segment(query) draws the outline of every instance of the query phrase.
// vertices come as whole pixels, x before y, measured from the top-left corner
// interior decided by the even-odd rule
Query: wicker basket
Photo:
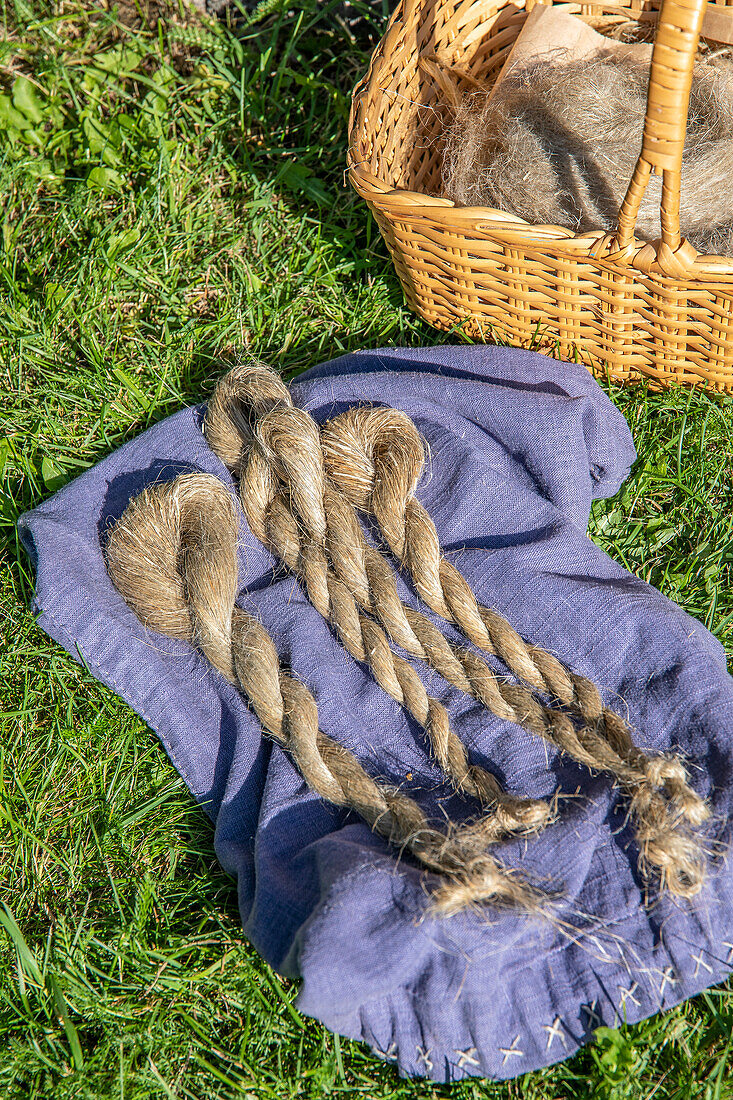
[[[410,306],[429,323],[443,329],[458,325],[474,339],[496,339],[578,359],[620,381],[647,376],[662,386],[676,381],[733,390],[733,260],[700,255],[679,234],[679,182],[692,68],[706,7],[705,0],[665,0],[657,16],[658,2],[562,5],[597,26],[620,18],[642,22],[658,19],[642,151],[619,214],[616,234],[579,234],[554,226],[534,226],[496,209],[459,207],[440,197],[442,97],[436,84],[422,69],[420,58],[436,58],[467,76],[465,86],[497,75],[533,3],[527,0],[402,0],[354,95],[350,124],[349,174],[354,187],[370,206],[389,248]],[[651,244],[634,238],[635,214],[652,171],[662,173],[661,240]]]

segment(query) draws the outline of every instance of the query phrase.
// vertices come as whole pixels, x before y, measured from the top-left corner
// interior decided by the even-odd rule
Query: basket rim
[[[397,220],[411,216],[450,215],[454,226],[460,221],[464,229],[486,236],[509,235],[503,242],[517,248],[531,239],[534,245],[545,243],[574,253],[583,252],[589,260],[599,259],[592,254],[594,246],[615,239],[615,234],[602,230],[579,234],[565,227],[549,224],[532,224],[519,217],[496,208],[476,206],[461,206],[444,197],[387,185],[363,166],[355,141],[357,129],[364,126],[363,110],[365,98],[375,90],[375,81],[388,53],[386,47],[415,16],[421,0],[400,0],[392,14],[385,32],[373,51],[366,71],[353,88],[348,129],[347,169],[351,185],[367,203],[381,209],[386,205],[394,207],[394,211],[383,210],[384,214]],[[693,248],[694,258],[688,265],[687,278],[705,277],[729,282],[733,277],[733,258],[697,252]],[[650,247],[658,248],[659,240],[645,241],[634,236],[621,253],[604,258],[621,260],[627,265],[645,273],[649,272],[648,257]],[[600,9],[614,7],[613,0],[590,0],[590,6]],[[624,6],[618,10],[638,19],[643,13]],[[550,0],[550,5],[570,6],[563,0]],[[692,249],[683,237],[683,244]],[[581,0],[571,6],[581,6]]]
[[[534,245],[546,244],[577,254],[584,254],[589,261],[601,258],[593,255],[594,248],[612,240],[615,235],[603,229],[579,234],[561,226],[550,224],[533,224],[517,216],[495,208],[476,206],[460,206],[448,199],[406,189],[385,187],[378,178],[349,163],[348,174],[353,187],[362,198],[396,220],[450,212],[453,228],[461,223],[465,228],[483,236],[502,237],[502,243],[516,247],[530,242]],[[717,276],[727,282],[733,277],[733,258],[697,253],[689,275]],[[649,246],[656,246],[658,241],[648,241],[634,237],[629,249],[624,252],[623,259],[627,265],[646,272],[647,268],[634,262],[642,251],[646,254]],[[384,208],[386,202],[397,209],[388,213]],[[616,258],[609,254],[606,259],[611,260]]]

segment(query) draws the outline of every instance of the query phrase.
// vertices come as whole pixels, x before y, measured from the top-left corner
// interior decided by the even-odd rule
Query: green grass
[[[2,499],[0,821],[0,1095],[7,1098],[316,1097],[350,1093],[368,1097],[588,1097],[732,1097],[730,1060],[733,995],[722,988],[637,1027],[600,1031],[596,1042],[565,1064],[506,1085],[473,1082],[449,1089],[401,1080],[362,1045],[340,1040],[293,1010],[294,986],[279,980],[242,939],[233,885],[216,864],[210,828],[147,726],[44,636],[28,611],[34,578],[14,535],[17,516],[146,426],[206,394],[226,357],[243,345],[290,373],[352,348],[442,340],[407,313],[384,248],[362,205],[342,182],[349,90],[366,63],[369,41],[352,42],[329,4],[285,10],[272,3],[265,23],[229,29],[202,23],[172,3],[99,7],[63,0],[4,6],[0,52],[0,390]],[[591,532],[603,548],[697,615],[733,650],[733,490],[729,460],[733,405],[729,399],[682,391],[660,395],[609,388],[635,432],[640,458],[624,491],[594,509]]]

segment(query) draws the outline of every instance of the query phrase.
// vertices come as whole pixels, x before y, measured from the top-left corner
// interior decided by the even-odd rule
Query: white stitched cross
[[[431,1052],[431,1047],[424,1051],[422,1047],[418,1046],[417,1048],[418,1060],[424,1062],[427,1071],[430,1072],[433,1068],[433,1063],[429,1056]]]
[[[731,964],[731,958],[733,955],[733,943],[726,941],[722,941],[722,946],[727,947],[729,950],[728,956],[726,962],[727,966]]]
[[[696,965],[693,977],[697,977],[701,966],[710,973],[713,973],[713,968],[705,962],[702,956],[702,949],[697,957],[691,953],[691,958],[695,961]]]
[[[674,985],[678,984],[679,979],[675,976],[675,972],[672,966],[667,966],[662,973],[662,979],[660,987],[660,996],[663,996],[666,984]]]
[[[582,1009],[585,1013],[587,1017],[588,1025],[599,1026],[601,1023],[601,1019],[599,1014],[596,1010],[598,1001],[594,1000],[590,1003],[582,1006]]]
[[[562,1027],[562,1022],[560,1017],[556,1016],[552,1024],[548,1025],[542,1025],[544,1030],[546,1030],[548,1034],[546,1049],[550,1048],[553,1042],[556,1037],[560,1039],[566,1050],[567,1048],[567,1042]]]
[[[621,1006],[625,1011],[627,999],[631,1000],[637,1007],[640,1006],[640,1001],[635,995],[638,988],[638,983],[634,981],[629,988],[618,986],[621,996]]]
[[[383,1052],[378,1050],[376,1052],[378,1057],[391,1062],[397,1060],[397,1046],[395,1042],[392,1042],[386,1051]]]
[[[502,1066],[505,1065],[508,1060],[511,1056],[524,1057],[524,1052],[519,1049],[517,1045],[521,1036],[517,1035],[509,1048],[499,1048],[500,1052],[504,1055]]]
[[[479,1067],[480,1063],[477,1057],[477,1051],[475,1047],[464,1051],[459,1050],[455,1050],[455,1052],[458,1056],[458,1067],[462,1069],[469,1065]]]

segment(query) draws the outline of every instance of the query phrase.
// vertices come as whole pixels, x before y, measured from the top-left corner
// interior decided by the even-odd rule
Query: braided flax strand
[[[325,426],[321,435],[326,469],[355,507],[375,517],[390,551],[411,577],[420,596],[436,614],[457,625],[474,645],[499,657],[521,682],[562,702],[583,724],[577,735],[594,759],[580,761],[613,774],[629,796],[629,811],[636,824],[636,834],[643,860],[661,871],[662,885],[679,896],[691,896],[701,888],[705,861],[698,840],[679,831],[679,824],[701,825],[709,816],[709,808],[689,785],[683,763],[675,756],[647,756],[634,744],[627,722],[604,704],[594,682],[565,668],[553,655],[525,641],[502,616],[479,603],[464,577],[443,556],[434,522],[414,495],[425,462],[422,441],[409,416],[388,408],[361,407],[348,410]]]
[[[431,826],[416,801],[371,779],[353,754],[319,730],[317,704],[307,687],[282,669],[271,637],[258,621],[234,605],[238,589],[237,539],[238,531],[234,501],[221,481],[207,474],[188,474],[168,483],[151,485],[132,501],[109,534],[106,547],[107,568],[112,582],[141,622],[149,629],[193,644],[230,683],[234,684],[249,702],[266,732],[290,753],[308,786],[329,802],[355,811],[377,832],[401,850],[408,850],[424,867],[442,877],[431,901],[436,914],[447,915],[486,901],[541,915],[548,898],[486,854],[481,839],[470,826],[450,835]]]
[[[311,603],[334,626],[345,648],[356,660],[368,664],[380,686],[424,727],[435,760],[459,791],[478,798],[492,810],[484,817],[482,826],[487,843],[511,833],[532,831],[546,825],[555,809],[542,800],[521,799],[505,792],[492,774],[469,762],[464,745],[451,729],[446,707],[428,694],[413,667],[391,650],[386,632],[358,607],[375,608],[368,586],[354,595],[347,581],[363,548],[344,539],[341,577],[331,568],[324,548],[341,500],[326,487],[318,429],[308,414],[278,399],[279,378],[256,367],[235,369],[217,388],[209,404],[204,431],[212,448],[240,478],[240,499],[251,530],[303,583]],[[412,653],[426,659],[426,653],[408,623],[388,565],[377,551],[372,551],[391,594],[385,602],[388,631]],[[234,388],[239,396],[251,391],[259,416],[252,427],[244,418],[244,401],[234,399]],[[429,623],[432,648],[456,664],[441,633]],[[315,518],[306,531],[297,521],[296,513]],[[350,506],[341,518],[350,517],[356,531],[361,530]]]
[[[334,484],[324,483],[315,441],[316,426],[303,410],[293,409],[289,393],[277,375],[260,365],[242,365],[220,382],[208,409],[206,433],[211,446],[240,480],[241,496],[253,530],[265,542],[273,533],[269,509],[280,488],[287,493],[301,526],[299,550],[297,525],[291,515],[293,557],[303,552],[307,561],[324,540],[334,569],[362,606],[378,617],[391,637],[411,654],[429,661],[449,682],[473,695],[495,713],[551,740],[580,763],[612,774],[626,792],[643,863],[659,870],[662,887],[684,897],[699,891],[705,864],[698,841],[680,828],[684,820],[698,825],[707,815],[706,805],[689,787],[680,760],[659,756],[649,758],[634,745],[626,722],[604,705],[593,682],[566,669],[554,656],[525,642],[500,615],[479,605],[463,577],[442,557],[433,522],[413,495],[425,461],[420,437],[408,416],[392,409],[357,407],[330,422],[322,431],[323,455]],[[392,552],[413,575],[419,593],[435,612],[458,624],[473,643],[500,657],[512,672],[533,690],[555,697],[582,723],[577,730],[566,714],[541,703],[523,687],[502,682],[473,652],[449,645],[430,620],[400,603],[391,571],[378,552],[366,544],[353,507],[375,514]],[[305,461],[304,440],[308,438],[309,459]]]

